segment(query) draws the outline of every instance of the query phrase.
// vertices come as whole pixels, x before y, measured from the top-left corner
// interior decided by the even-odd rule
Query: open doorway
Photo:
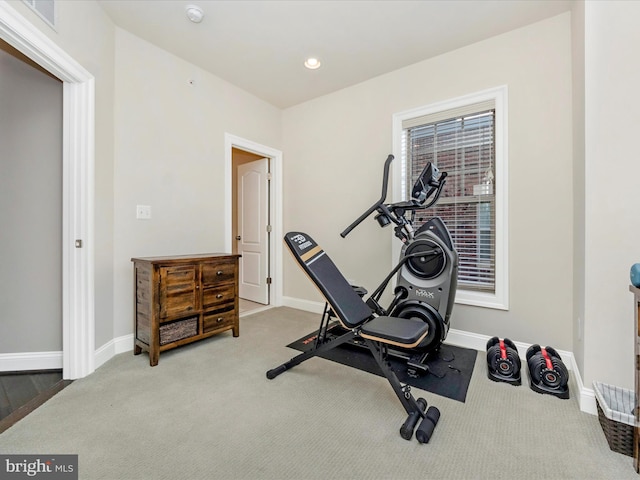
[[[282,155],[280,151],[226,134],[227,203],[228,207],[226,222],[228,241],[226,250],[242,255],[240,262],[239,282],[240,314],[251,313],[282,304],[282,270],[281,263],[282,247],[278,239],[282,237],[282,212],[281,169]]]
[[[0,271],[0,297],[2,332],[0,339],[0,355],[47,356],[49,365],[40,364],[43,370],[62,368],[62,245],[62,129],[63,83],[0,38],[0,103],[2,110],[0,117],[0,143],[2,150],[0,157],[0,222],[2,229],[0,244],[2,249],[3,267]],[[14,362],[12,371],[31,370],[31,362]]]
[[[82,378],[94,371],[95,359],[93,224],[94,189],[93,179],[94,157],[94,119],[95,97],[94,77],[52,41],[6,3],[0,3],[0,38],[63,82],[63,137],[62,248],[62,360],[63,378],[68,379]],[[48,358],[42,366],[39,356],[7,355],[0,358],[4,370],[14,370],[13,365],[20,363],[19,369],[37,369],[51,367]],[[23,366],[25,361],[29,362],[29,366]]]
[[[240,312],[253,310],[270,303],[270,263],[269,259],[270,225],[269,219],[270,159],[254,153],[245,151],[234,147],[232,151],[232,183],[233,187],[232,202],[232,253],[240,255],[239,268],[239,284]]]

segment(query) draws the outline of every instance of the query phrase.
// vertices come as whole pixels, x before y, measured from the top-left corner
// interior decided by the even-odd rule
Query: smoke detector
[[[199,23],[203,21],[204,15],[204,11],[199,6],[193,5],[186,5],[186,13],[187,17],[190,21],[194,23]]]

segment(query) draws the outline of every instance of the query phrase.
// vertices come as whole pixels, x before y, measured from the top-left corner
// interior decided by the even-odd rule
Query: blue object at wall
[[[630,270],[630,279],[632,284],[636,287],[640,287],[640,263],[635,263],[637,264],[633,264]]]

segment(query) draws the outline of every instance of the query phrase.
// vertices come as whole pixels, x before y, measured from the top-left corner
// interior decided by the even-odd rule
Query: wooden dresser
[[[149,354],[151,367],[158,364],[160,352],[175,348],[232,329],[234,338],[239,335],[238,288],[238,255],[213,253],[209,254],[139,258],[131,258],[134,265],[134,320],[134,356],[146,350]]]

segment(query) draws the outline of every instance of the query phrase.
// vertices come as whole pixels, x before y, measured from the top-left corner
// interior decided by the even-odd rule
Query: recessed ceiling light
[[[202,22],[204,15],[204,11],[199,7],[195,5],[186,5],[186,14],[188,18],[191,22],[198,23]]]
[[[308,58],[304,63],[305,67],[312,70],[317,69],[321,66],[321,62],[316,58]]]

